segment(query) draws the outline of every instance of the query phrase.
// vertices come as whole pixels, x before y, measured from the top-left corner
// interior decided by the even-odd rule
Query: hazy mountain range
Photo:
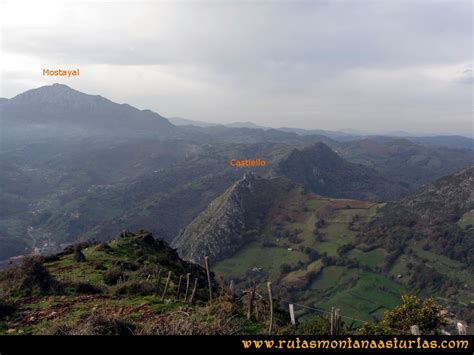
[[[436,146],[436,145],[457,148],[474,149],[472,137],[455,135],[419,135],[403,131],[395,131],[377,135],[373,133],[351,129],[344,129],[335,131],[327,130],[282,127],[277,129],[284,132],[295,133],[299,135],[323,135],[338,140],[343,141],[366,138],[377,139],[383,139],[386,137],[395,137],[404,138],[417,143]],[[253,123],[249,121],[245,122],[238,122],[227,124],[218,124],[176,117],[172,117],[167,119],[173,124],[177,126],[189,126],[206,127],[221,126],[233,128],[245,128],[269,130],[274,129],[269,127],[261,126]]]
[[[472,248],[473,202],[472,189],[474,157],[473,139],[455,136],[418,137],[367,136],[352,132],[259,127],[250,122],[216,125],[176,118],[168,119],[149,110],[139,110],[126,104],[117,104],[103,97],[84,94],[63,85],[55,84],[26,92],[0,102],[2,141],[0,156],[0,260],[34,251],[51,253],[79,240],[108,240],[124,230],[150,229],[157,238],[171,243],[185,260],[201,263],[204,255],[209,255],[217,272],[239,284],[250,278],[261,280],[269,278],[287,286],[282,291],[306,301],[316,298],[328,306],[336,301],[342,307],[355,297],[361,300],[354,315],[379,314],[383,309],[394,305],[401,292],[412,290],[428,291],[466,303],[472,299],[472,282],[468,276],[473,263],[468,252]],[[262,167],[235,168],[230,160],[262,159],[267,163]],[[384,300],[376,306],[363,301],[372,297]]]

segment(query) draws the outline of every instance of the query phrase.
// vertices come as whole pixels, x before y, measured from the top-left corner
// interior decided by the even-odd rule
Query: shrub
[[[45,293],[60,289],[60,284],[52,277],[43,264],[43,259],[40,257],[24,257],[21,266],[15,271],[18,289],[30,293]]]
[[[326,335],[330,334],[330,328],[331,330],[329,318],[324,316],[315,316],[309,320],[305,321],[297,325],[296,333],[302,335]]]
[[[85,256],[82,251],[82,249],[80,245],[75,245],[74,248],[74,260],[77,262],[85,262],[86,260]]]
[[[305,252],[308,256],[310,260],[310,261],[314,261],[320,258],[320,255],[315,249],[307,247],[305,248]]]
[[[88,241],[78,242],[73,245],[70,245],[65,248],[64,249],[64,250],[56,255],[61,256],[72,254],[75,252],[76,248],[78,248],[81,250],[83,249],[91,246],[97,244],[97,242],[93,240],[92,241]]]
[[[106,271],[103,277],[104,281],[105,284],[109,285],[113,285],[117,284],[120,279],[124,280],[125,276],[123,272],[120,268],[116,267],[115,267]]]
[[[136,271],[140,268],[140,264],[132,262],[124,261],[120,260],[114,262],[114,265],[121,270],[124,271],[128,270],[129,271]]]
[[[391,332],[390,328],[386,327],[381,324],[379,324],[367,323],[357,330],[357,333],[361,335],[389,335],[392,333]]]
[[[97,251],[99,251],[107,253],[111,251],[112,249],[108,243],[104,242],[101,242],[96,248]]]
[[[58,254],[52,254],[54,255],[49,255],[44,257],[43,260],[44,263],[46,263],[58,261],[60,260],[60,258]]]
[[[101,264],[96,264],[94,268],[96,269],[94,270],[100,270],[104,271],[108,269],[107,268],[105,265]]]
[[[280,271],[282,274],[286,274],[292,271],[292,267],[288,264],[285,263],[280,265]]]
[[[141,277],[146,278],[147,278],[149,274],[151,278],[156,272],[156,268],[157,269],[155,265],[143,265],[138,271],[138,273]]]
[[[7,299],[0,298],[0,319],[1,319],[12,314],[16,311],[16,308],[14,304],[6,300]]]
[[[409,333],[411,325],[418,325],[423,334],[429,334],[438,333],[440,328],[445,324],[445,320],[440,314],[442,308],[433,298],[429,298],[424,301],[413,295],[402,295],[402,304],[386,312],[382,324],[388,328],[396,329],[401,332]]]
[[[265,248],[270,248],[275,246],[275,243],[272,242],[267,240],[264,240],[262,243],[262,247]]]
[[[138,295],[143,296],[155,294],[154,293],[156,289],[150,282],[132,280],[116,286],[113,292],[117,295]]]
[[[325,226],[326,225],[326,221],[325,220],[321,218],[322,219],[320,219],[315,223],[315,227],[317,228],[321,228]]]
[[[78,282],[71,284],[71,285],[76,293],[85,294],[99,294],[103,292],[102,288],[99,287],[89,282]]]
[[[298,244],[302,242],[302,239],[298,238],[297,234],[295,233],[291,233],[288,238],[288,239],[291,243]]]

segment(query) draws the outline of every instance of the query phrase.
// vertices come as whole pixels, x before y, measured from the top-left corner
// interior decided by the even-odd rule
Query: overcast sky
[[[211,122],[251,121],[264,126],[333,129],[350,128],[375,132],[402,130],[417,133],[450,133],[473,135],[473,44],[472,31],[473,3],[469,1],[322,1],[166,1],[68,1],[54,2],[42,1],[0,0],[1,52],[0,96],[9,98],[28,89],[60,82],[87,93],[99,94],[119,103],[126,102],[141,109],[149,108],[165,116],[176,116]],[[59,79],[42,76],[42,68],[80,69],[80,77]]]

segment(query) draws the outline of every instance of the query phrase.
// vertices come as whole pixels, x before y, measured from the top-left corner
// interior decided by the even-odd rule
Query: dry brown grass
[[[115,313],[111,313],[100,311],[92,312],[91,314],[73,322],[59,319],[53,320],[50,327],[42,334],[46,335],[134,335],[134,327],[132,324]]]
[[[149,319],[139,333],[143,335],[170,335],[174,334],[185,335],[229,335],[238,334],[241,330],[241,323],[237,320],[233,303],[227,300],[217,299],[207,306],[194,311],[190,308],[176,311],[154,317],[153,319]]]

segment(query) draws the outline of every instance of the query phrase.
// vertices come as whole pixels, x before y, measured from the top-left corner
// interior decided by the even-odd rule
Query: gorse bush
[[[391,310],[386,311],[383,322],[383,325],[396,330],[409,333],[411,325],[418,325],[422,334],[427,334],[438,333],[439,329],[445,324],[445,320],[440,314],[442,307],[431,297],[423,301],[415,295],[404,295],[402,298],[402,304]]]
[[[417,324],[422,334],[438,334],[446,322],[440,312],[442,308],[433,298],[429,298],[424,301],[414,295],[403,295],[401,304],[392,309],[386,311],[382,322],[374,324],[370,323],[359,329],[359,333],[365,335],[407,334],[410,334],[410,327]]]
[[[24,257],[21,266],[14,271],[14,280],[16,288],[23,293],[29,293],[33,294],[38,293],[42,294],[61,290],[61,285],[50,274],[43,264],[43,259],[38,256],[32,257]]]

